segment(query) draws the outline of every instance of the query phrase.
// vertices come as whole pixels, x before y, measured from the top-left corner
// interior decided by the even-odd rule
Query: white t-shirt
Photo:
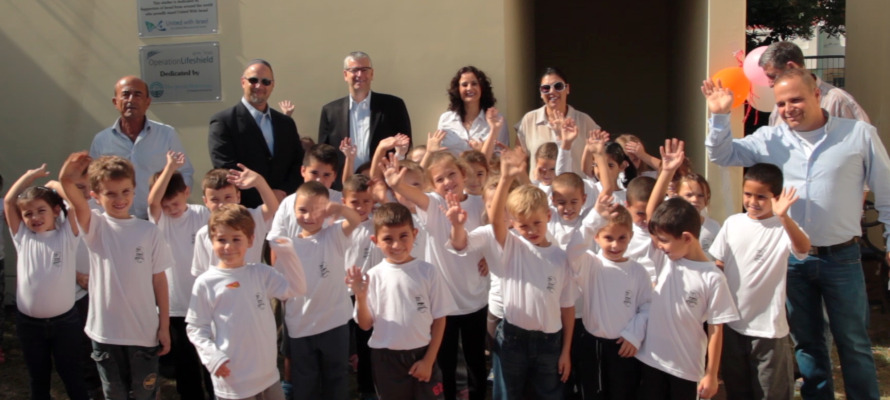
[[[292,238],[293,248],[303,265],[308,292],[304,295],[287,299],[285,319],[288,336],[292,338],[300,338],[318,334],[346,324],[352,316],[352,304],[345,283],[346,272],[344,261],[345,253],[351,242],[344,233],[341,223],[326,227],[308,238]]]
[[[447,206],[444,198],[435,193],[428,193],[429,203],[426,213],[418,208],[418,213],[422,219],[426,219],[426,225],[429,236],[427,243],[427,259],[438,268],[443,279],[454,298],[457,308],[451,315],[463,315],[478,311],[487,305],[489,287],[489,279],[479,275],[478,270],[478,259],[472,260],[464,254],[459,254],[447,250],[446,245],[450,239],[451,231],[451,225],[443,210]],[[484,204],[479,196],[467,196],[466,200],[461,203],[462,208],[467,211],[468,217],[464,227],[469,231],[481,225],[481,216],[484,209]]]
[[[203,363],[211,373],[215,394],[220,397],[236,399],[251,397],[279,381],[279,372],[277,368],[276,325],[269,298],[284,299],[295,295],[294,283],[274,269],[264,264],[248,264],[239,268],[224,269],[213,266],[196,278],[186,319],[188,339],[193,343]],[[213,374],[226,360],[231,374],[224,379]]]
[[[705,217],[701,227],[699,238],[700,243],[703,250],[707,253],[719,231],[720,231],[720,224],[715,220],[709,217]]]
[[[750,336],[769,338],[784,338],[789,332],[785,308],[788,255],[793,252],[791,242],[779,218],[775,216],[761,220],[751,219],[744,212],[728,217],[711,246],[711,255],[724,263],[724,271],[730,292],[739,309],[740,319],[729,323],[729,327],[739,333]],[[805,259],[807,254],[793,254],[797,259]]]
[[[697,382],[704,376],[705,360],[708,338],[703,326],[704,321],[712,325],[728,323],[738,319],[738,312],[733,302],[725,277],[713,262],[696,262],[685,259],[672,261],[660,251],[660,257],[655,262],[660,265],[660,274],[652,298],[646,337],[636,356],[641,362],[674,376],[690,381]]]
[[[634,261],[614,262],[588,250],[572,266],[576,269],[575,281],[580,289],[582,300],[582,318],[585,329],[594,336],[606,339],[617,339],[622,336],[637,348],[639,348],[645,336],[652,293],[651,281],[647,272],[640,264]]]
[[[212,243],[209,233],[209,226],[204,226],[196,232],[194,252],[191,267],[191,275],[198,276],[208,269],[212,265],[218,265],[219,259],[213,251]],[[248,250],[245,256],[245,263],[262,263],[263,238],[267,236],[268,228],[263,216],[262,208],[248,209],[255,223],[253,244]]]
[[[526,330],[554,333],[562,329],[561,308],[574,307],[578,290],[573,281],[573,273],[569,265],[565,251],[554,245],[539,247],[532,244],[515,232],[508,230],[502,252],[495,252],[488,250],[491,246],[482,245],[486,260],[502,258],[503,262],[489,263],[489,268],[492,273],[501,277],[501,285],[504,307],[504,319],[514,325]],[[469,243],[490,243],[499,248],[492,226],[488,225],[470,232],[468,239]]]
[[[35,233],[22,222],[19,223],[18,232],[12,236],[14,245],[18,253],[16,271],[17,280],[16,295],[16,304],[19,311],[33,318],[50,318],[58,316],[70,310],[74,305],[75,297],[74,288],[71,283],[75,281],[76,248],[80,239],[73,233],[68,219],[60,217],[55,219],[55,229],[50,231]]]
[[[368,343],[369,347],[378,349],[407,350],[420,348],[429,344],[431,339],[431,327],[434,320],[454,313],[456,306],[437,268],[430,264],[419,260],[413,260],[406,263],[397,265],[384,261],[370,270],[368,274],[369,283],[367,300],[373,320],[373,331]]]
[[[149,221],[157,225],[169,246],[175,264],[166,270],[167,284],[168,286],[170,317],[184,317],[187,311],[195,278],[191,273],[191,269],[195,246],[197,232],[207,226],[210,214],[209,209],[203,205],[188,204],[184,213],[177,218],[170,218],[162,212],[159,220],[155,221],[149,210]]]
[[[89,275],[90,271],[90,260],[89,251],[83,239],[83,235],[80,235],[76,252],[76,272],[79,273]],[[89,293],[88,291],[75,282],[75,301],[79,301]],[[87,200],[91,210],[98,210],[100,213],[104,211],[95,199],[91,198]],[[66,204],[70,211],[70,205],[66,202]]]
[[[285,237],[294,238],[302,231],[297,222],[294,207],[295,209],[296,192],[285,197],[281,202],[268,228],[267,240],[278,237]],[[329,200],[335,203],[342,203],[342,193],[338,191],[328,188]],[[333,221],[325,221],[325,227]]]
[[[371,241],[371,237],[374,233],[374,226],[373,221],[370,217],[369,219],[356,226],[351,235],[349,244],[345,250],[345,257],[344,261],[347,266],[356,266],[360,268],[364,275],[372,268],[384,260],[383,252]]]
[[[503,250],[496,242],[486,239],[490,236],[493,237],[493,233],[490,235],[483,233],[476,233],[472,238],[482,238],[482,240],[468,240],[467,248],[462,251],[456,251],[451,245],[450,240],[447,244],[448,251],[458,254],[467,254],[467,265],[471,265],[474,261],[478,267],[478,261],[484,258],[489,266],[490,289],[488,295],[488,311],[493,315],[503,320],[504,314],[503,297],[501,287],[501,277],[494,271],[502,271],[504,267],[498,267],[492,268],[491,264],[497,262],[503,262]],[[484,230],[490,231],[493,229],[491,225],[485,225],[477,228],[473,231]]]
[[[643,266],[649,275],[653,286],[659,273],[654,260],[659,258],[657,246],[654,243],[648,230],[640,227],[636,224],[633,224],[633,235],[625,252],[625,256],[631,260],[635,261]]]
[[[157,334],[159,319],[153,285],[153,275],[163,272],[174,264],[169,247],[157,227],[147,221],[136,218],[117,219],[93,209],[88,233],[83,236],[90,252],[89,310],[85,332],[92,340],[105,344],[151,347],[158,345]]]

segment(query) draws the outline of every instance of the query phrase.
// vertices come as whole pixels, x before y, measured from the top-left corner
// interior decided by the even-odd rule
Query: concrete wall
[[[223,94],[222,102],[151,105],[148,117],[176,126],[199,178],[210,166],[206,139],[208,118],[215,112],[236,103],[242,95],[239,80],[245,61],[259,57],[268,59],[275,69],[276,87],[270,103],[289,98],[297,106],[294,116],[301,134],[316,138],[321,105],[347,94],[342,75],[342,59],[349,51],[362,50],[371,54],[375,69],[374,90],[398,95],[406,101],[417,143],[425,142],[426,132],[435,130],[438,117],[447,107],[446,88],[459,67],[472,64],[485,71],[493,82],[498,105],[509,121],[517,121],[532,102],[534,82],[530,82],[533,45],[530,39],[531,2],[520,0],[426,2],[381,0],[372,3],[336,0],[322,2],[274,0],[259,3],[240,1],[219,1],[219,35],[142,39],[137,34],[135,1],[94,0],[58,1],[6,2],[0,6],[0,49],[5,57],[0,67],[0,83],[7,94],[0,115],[5,127],[0,136],[0,172],[10,185],[25,170],[46,162],[54,175],[69,152],[88,148],[95,133],[112,124],[117,115],[111,103],[114,82],[122,75],[140,74],[138,51],[140,45],[209,41],[219,41]],[[7,237],[6,256],[7,274],[14,272],[14,251]],[[193,201],[199,201],[199,191],[194,191]]]
[[[872,124],[876,126],[885,146],[890,142],[890,74],[890,26],[886,22],[886,16],[890,14],[890,2],[882,0],[849,0],[847,4],[846,68],[845,72],[846,90],[852,94],[869,115]]]

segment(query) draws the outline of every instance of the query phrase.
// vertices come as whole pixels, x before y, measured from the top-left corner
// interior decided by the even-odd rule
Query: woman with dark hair
[[[529,154],[533,154],[543,144],[549,142],[558,142],[561,138],[561,129],[565,121],[571,118],[577,127],[579,138],[573,142],[571,152],[573,160],[572,171],[583,176],[582,155],[588,132],[600,128],[589,115],[579,111],[567,104],[567,97],[570,92],[570,86],[564,73],[553,67],[548,67],[543,72],[538,90],[544,103],[543,107],[529,112],[522,118],[517,133],[520,146]],[[535,168],[532,168],[530,174],[534,181]]]
[[[492,89],[491,82],[484,72],[473,66],[465,66],[458,70],[452,79],[448,90],[449,102],[448,111],[442,114],[438,123],[438,129],[445,131],[446,135],[441,144],[454,154],[458,155],[464,151],[472,149],[471,142],[476,142],[480,144],[491,134],[493,124],[496,131],[496,140],[509,145],[509,137],[506,125],[503,122],[503,118],[494,107],[496,101]]]

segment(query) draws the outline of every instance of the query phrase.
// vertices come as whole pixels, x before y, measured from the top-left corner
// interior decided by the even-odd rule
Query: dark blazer
[[[274,155],[270,154],[269,150],[260,128],[246,107],[240,102],[233,107],[221,111],[212,116],[210,120],[208,142],[211,162],[214,168],[237,168],[237,164],[241,163],[263,176],[272,188],[281,190],[289,194],[294,192],[302,182],[300,170],[303,158],[303,151],[295,122],[289,117],[273,109],[270,111],[274,138]],[[241,191],[241,202],[245,207],[253,208],[262,204],[262,200],[255,189]]]
[[[369,155],[372,157],[382,139],[401,133],[411,137],[411,129],[410,120],[406,106],[403,100],[395,96],[380,93],[372,92],[370,103],[370,128]],[[340,142],[345,138],[350,136],[349,95],[325,105],[322,109],[319,127],[319,143],[325,143],[339,149]],[[340,176],[345,155],[339,153],[338,177],[332,187],[336,189],[341,189],[341,181]]]

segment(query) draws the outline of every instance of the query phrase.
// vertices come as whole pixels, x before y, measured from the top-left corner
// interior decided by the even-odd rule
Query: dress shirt
[[[820,106],[827,111],[829,115],[835,117],[859,120],[869,123],[871,123],[869,118],[865,112],[850,94],[842,89],[836,87],[823,81],[819,78],[815,76],[821,95]],[[784,122],[780,117],[777,106],[774,106],[769,118],[769,126],[776,126]]]
[[[357,152],[355,162],[356,167],[370,161],[370,152],[369,148],[370,140],[370,106],[371,92],[360,102],[357,102],[349,95],[350,135]]]
[[[113,155],[122,157],[129,160],[134,166],[136,183],[134,200],[130,210],[130,214],[142,219],[148,219],[147,197],[150,190],[149,179],[155,173],[164,169],[166,165],[166,155],[167,151],[185,152],[177,133],[173,127],[146,118],[146,123],[134,142],[120,128],[120,118],[110,127],[100,132],[94,137],[90,150],[90,157],[95,158],[106,155]],[[186,162],[179,170],[187,186],[191,187],[194,168],[187,157]]]
[[[447,111],[440,116],[437,129],[446,131],[447,134],[442,142],[442,146],[446,147],[452,154],[458,155],[464,151],[470,150],[469,141],[472,140],[482,142],[489,137],[490,128],[483,109],[473,121],[469,129],[464,126],[463,121],[459,114],[455,111]],[[497,140],[505,144],[509,145],[509,135],[506,123],[503,124],[498,134]],[[499,117],[503,116],[499,113]]]
[[[528,153],[532,160],[539,146],[548,142],[557,142],[558,138],[550,127],[546,115],[545,106],[529,112],[523,118],[518,126],[517,135],[520,144]],[[580,136],[574,141],[571,149],[573,162],[571,171],[583,176],[583,150],[585,146],[587,132],[600,128],[590,116],[573,108],[569,104],[565,117],[574,119]],[[535,168],[531,168],[529,175],[534,180]]]
[[[752,134],[740,139],[733,139],[730,130],[730,114],[715,114],[709,119],[710,131],[705,143],[710,160],[722,166],[750,166],[756,163],[772,163],[783,170],[785,187],[796,187],[799,200],[790,207],[789,214],[809,236],[813,246],[828,246],[842,243],[862,234],[860,223],[863,187],[866,182],[875,194],[875,205],[879,213],[879,220],[886,225],[890,222],[890,159],[874,127],[865,122],[828,116],[823,137],[817,141],[809,157],[801,142],[805,140],[784,124],[775,127],[763,126]]]
[[[247,109],[256,122],[262,133],[270,153],[274,155],[274,136],[271,121],[270,107],[267,106],[265,112],[259,110],[252,106],[246,99],[242,97],[241,102]]]

